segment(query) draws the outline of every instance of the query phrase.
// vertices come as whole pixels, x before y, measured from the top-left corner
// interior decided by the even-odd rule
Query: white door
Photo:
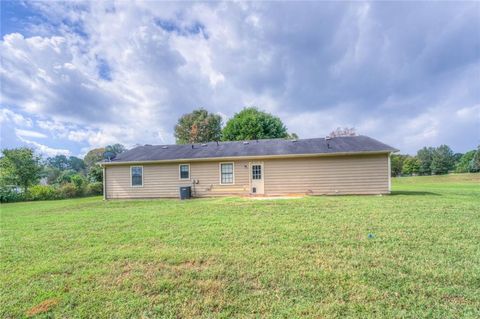
[[[250,191],[251,194],[264,194],[264,174],[263,163],[259,163],[252,162],[250,165],[251,190]]]

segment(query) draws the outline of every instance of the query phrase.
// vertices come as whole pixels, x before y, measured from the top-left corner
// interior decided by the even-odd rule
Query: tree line
[[[101,195],[103,191],[103,169],[98,163],[105,159],[114,157],[127,149],[122,144],[114,144],[106,147],[93,149],[88,152],[83,159],[74,156],[56,155],[45,159],[35,153],[33,149],[25,147],[10,149],[4,149],[0,158],[0,202],[7,202],[27,200],[40,200],[70,198],[92,195]]]
[[[90,150],[83,159],[74,156],[56,155],[45,159],[37,155],[33,149],[24,147],[13,149],[4,149],[0,158],[0,202],[27,200],[56,199],[92,195],[99,195],[103,193],[103,169],[98,163],[104,160],[110,160],[127,150],[122,144],[115,144]],[[298,139],[297,134],[288,132],[287,128],[280,118],[260,110],[255,107],[246,107],[229,119],[223,127],[221,115],[208,112],[205,108],[200,108],[181,116],[173,129],[177,144],[204,143],[216,141],[238,141],[275,138]],[[415,156],[403,155],[391,155],[391,176],[444,174],[451,172],[480,172],[480,147],[476,150],[472,150],[464,154],[454,153],[446,144],[438,147],[425,147],[418,151]],[[356,135],[355,128],[338,128],[330,133],[331,137]]]
[[[459,173],[473,173],[480,172],[480,144],[475,151],[474,149],[465,153],[454,153],[450,147],[446,145],[441,145],[437,147],[424,147],[416,152],[416,156],[397,154],[391,155],[391,176],[398,176],[425,175],[440,175],[452,172]]]

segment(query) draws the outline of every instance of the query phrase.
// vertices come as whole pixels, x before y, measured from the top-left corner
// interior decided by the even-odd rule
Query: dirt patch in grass
[[[464,304],[468,304],[468,302],[465,298],[461,296],[457,296],[445,295],[442,299],[450,303],[455,304],[461,305]]]
[[[26,312],[26,315],[29,317],[35,316],[35,315],[47,312],[54,307],[60,302],[57,298],[50,298],[52,299],[48,299],[33,307]]]
[[[141,278],[145,283],[154,282],[159,276],[166,275],[173,277],[180,277],[190,272],[200,272],[213,265],[213,260],[189,260],[176,264],[158,261],[147,262],[147,261],[131,261],[113,264],[109,273],[106,279],[107,282],[114,283],[114,285],[122,285],[123,283],[136,278]]]

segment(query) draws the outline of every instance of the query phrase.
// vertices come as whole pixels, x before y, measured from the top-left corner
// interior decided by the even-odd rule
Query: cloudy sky
[[[83,155],[88,149],[118,142],[128,145],[174,143],[173,127],[179,116],[195,108],[204,107],[227,118],[245,106],[255,106],[280,116],[289,129],[303,138],[324,136],[338,126],[356,127],[357,132],[382,140],[406,153],[413,153],[422,146],[447,144],[460,153],[473,148],[480,143],[480,2],[446,3],[418,2],[390,3],[370,2],[340,3],[325,2],[215,3],[109,2],[2,2],[0,56],[1,96],[0,105],[1,144],[2,148],[29,145],[45,155],[58,154]]]

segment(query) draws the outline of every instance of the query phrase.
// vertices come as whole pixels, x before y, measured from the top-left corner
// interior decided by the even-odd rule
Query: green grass
[[[467,174],[442,177],[416,177],[393,180],[393,194],[388,196],[352,196],[310,197],[299,199],[257,200],[230,198],[183,201],[173,200],[104,201],[98,198],[7,204],[1,206],[0,318],[17,318],[38,313],[38,317],[98,318],[107,317],[121,318],[258,317],[368,317],[437,318],[480,317],[480,175]]]

